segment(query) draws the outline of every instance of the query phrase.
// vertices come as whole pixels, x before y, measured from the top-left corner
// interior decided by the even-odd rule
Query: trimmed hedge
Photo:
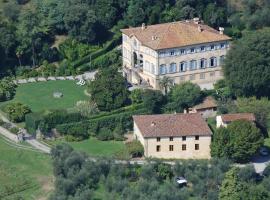
[[[112,41],[107,44],[104,48],[93,53],[71,64],[75,67],[73,68],[78,68],[78,70],[82,72],[88,70],[92,70],[94,69],[90,69],[90,67],[89,63],[90,59],[93,60],[102,55],[107,53],[109,51],[115,48],[121,41],[121,35],[119,35],[117,34]]]
[[[65,110],[56,110],[49,113],[36,113],[28,114],[26,118],[26,129],[27,129],[29,133],[34,134],[38,128],[44,133],[48,133],[51,129],[56,127],[59,124],[69,123],[74,122],[78,122],[87,119],[84,117],[79,113],[70,113]]]
[[[118,126],[122,126],[124,130],[132,129],[133,123],[132,116],[138,114],[147,114],[147,111],[144,109],[140,109],[138,110],[115,114],[98,118],[88,120],[81,122],[74,123],[70,123],[58,125],[57,124],[56,129],[60,134],[67,135],[69,134],[69,129],[72,127],[78,127],[83,126],[87,131],[89,135],[93,135],[97,136],[99,133],[99,131],[105,128],[110,130],[112,131]],[[113,132],[110,133],[113,134]]]
[[[31,134],[35,134],[37,129],[38,129],[39,124],[43,118],[43,114],[41,113],[30,113],[25,116],[25,124],[27,131]]]

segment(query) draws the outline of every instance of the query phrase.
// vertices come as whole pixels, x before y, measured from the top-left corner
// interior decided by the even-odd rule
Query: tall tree
[[[188,107],[189,108],[195,105],[201,101],[202,99],[202,95],[201,90],[199,86],[190,82],[184,82],[186,83],[181,83],[183,84],[173,86],[170,92],[169,96],[170,106],[169,104],[170,109],[175,111],[177,112],[181,112],[184,110],[188,111]]]
[[[270,36],[270,29],[264,29],[246,35],[241,39],[234,44],[231,49],[228,53],[226,60],[225,58],[224,74],[228,84],[231,89],[236,95],[243,96],[255,96],[259,97],[266,96],[270,96]]]
[[[90,83],[89,87],[89,91],[91,95],[91,100],[95,102],[100,110],[110,111],[114,109],[120,108],[122,106],[127,102],[128,92],[126,85],[126,82],[122,75],[119,73],[117,68],[115,68],[111,67],[111,68],[102,69],[96,74],[95,79],[95,80]]]

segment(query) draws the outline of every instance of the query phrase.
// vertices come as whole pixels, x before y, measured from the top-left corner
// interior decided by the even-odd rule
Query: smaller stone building
[[[140,141],[144,148],[145,157],[151,157],[167,159],[210,159],[210,149],[211,137],[212,133],[206,122],[202,117],[200,113],[195,113],[193,114],[173,114],[151,115],[143,115],[133,116],[134,122],[134,138]]]
[[[189,109],[189,113],[200,113],[203,117],[204,118],[215,117],[217,112],[217,105],[216,101],[213,97],[209,96],[203,100],[203,102]]]
[[[253,113],[236,113],[232,114],[228,114],[220,115],[216,117],[217,128],[223,127],[227,127],[227,125],[234,121],[241,120],[246,120],[252,122],[254,122],[255,124],[256,119]]]

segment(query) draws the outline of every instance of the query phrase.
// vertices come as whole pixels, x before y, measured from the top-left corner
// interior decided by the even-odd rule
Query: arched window
[[[160,74],[166,74],[166,65],[162,64],[164,65],[160,65]]]
[[[200,69],[202,69],[206,68],[207,64],[207,60],[203,58],[203,59],[200,60]]]
[[[179,68],[180,68],[180,72],[185,72],[187,69],[187,62],[181,62]]]
[[[223,65],[224,64],[225,56],[223,55],[224,56],[220,56],[220,65]]]
[[[217,65],[217,58],[216,57],[212,57],[211,59],[210,57],[210,67],[216,67]]]
[[[175,73],[176,71],[176,63],[171,63],[169,67],[169,73]]]
[[[189,65],[190,69],[191,70],[196,70],[197,68],[197,61],[196,60],[192,60],[191,62],[190,60],[190,67]]]

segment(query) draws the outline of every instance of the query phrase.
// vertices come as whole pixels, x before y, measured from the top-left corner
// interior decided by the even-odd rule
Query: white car
[[[187,184],[187,180],[183,177],[176,177],[176,183],[181,186],[186,186]]]

